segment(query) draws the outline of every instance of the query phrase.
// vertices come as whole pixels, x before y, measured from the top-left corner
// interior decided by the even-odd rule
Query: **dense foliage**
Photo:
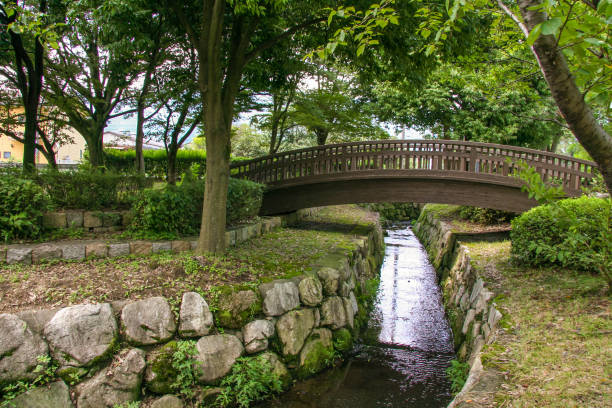
[[[0,177],[0,236],[2,240],[7,241],[18,238],[35,238],[39,236],[42,224],[41,221],[43,211],[47,209],[49,203],[48,198],[44,193],[43,189],[31,180],[10,177]]]
[[[461,218],[478,223],[491,225],[509,222],[516,217],[515,213],[498,210],[469,206],[461,206],[459,212]]]
[[[396,203],[375,203],[367,204],[366,207],[370,210],[379,213],[383,221],[405,221],[417,219],[420,213],[420,208],[418,204],[410,203],[403,203],[400,202]]]
[[[135,193],[146,187],[151,185],[151,181],[142,176],[136,175],[126,175],[110,172],[90,171],[85,169],[77,171],[44,171],[32,176],[34,180],[44,191],[48,195],[53,206],[58,209],[79,209],[92,210],[129,207]]]
[[[131,229],[135,231],[169,234],[179,234],[184,235],[197,234],[200,228],[204,190],[204,182],[200,180],[187,180],[176,186],[168,185],[161,188],[154,188],[143,190],[135,200],[132,210],[134,215]],[[261,205],[263,190],[263,185],[244,180],[230,179],[228,193],[226,222],[229,224],[256,216]]]
[[[517,261],[534,266],[545,265],[566,267],[578,270],[602,273],[610,282],[610,274],[612,270],[612,204],[610,200],[584,196],[576,199],[568,199],[533,208],[512,221],[512,255]]]

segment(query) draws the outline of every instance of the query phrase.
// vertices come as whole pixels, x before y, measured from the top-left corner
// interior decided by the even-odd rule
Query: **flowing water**
[[[288,392],[271,401],[266,402],[262,407],[309,408],[435,407],[445,407],[451,400],[450,385],[445,372],[454,356],[451,331],[446,320],[434,269],[428,261],[426,252],[407,224],[398,224],[387,230],[385,259],[382,268],[380,285],[376,304],[367,328],[355,350],[354,356],[341,366],[327,371],[315,377],[297,384]]]

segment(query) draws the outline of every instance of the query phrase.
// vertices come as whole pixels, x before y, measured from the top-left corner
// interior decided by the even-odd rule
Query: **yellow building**
[[[86,146],[86,142],[78,132],[71,128],[67,128],[64,132],[71,136],[72,142],[61,145],[56,147],[56,164],[76,164],[82,161]],[[5,135],[0,133],[0,162],[10,162],[21,163],[23,159],[23,154],[24,148],[22,143]],[[47,164],[47,160],[41,152],[36,149],[35,160],[36,164]],[[15,131],[22,136],[22,129],[17,128]],[[14,114],[14,109],[10,114]]]

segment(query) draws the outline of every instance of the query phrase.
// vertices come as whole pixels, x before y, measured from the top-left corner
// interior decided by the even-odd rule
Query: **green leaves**
[[[559,30],[563,23],[563,20],[559,17],[554,17],[550,19],[541,24],[541,31],[543,35],[557,35]]]
[[[380,44],[375,38],[381,35],[383,30],[390,24],[395,25],[399,25],[399,19],[396,11],[391,7],[395,2],[395,0],[387,0],[379,4],[374,2],[367,10],[358,10],[352,6],[347,7],[341,6],[335,9],[329,9],[329,14],[327,20],[328,27],[341,18],[340,26],[330,40],[326,46],[318,48],[307,55],[306,58],[312,58],[315,54],[323,61],[333,54],[339,45],[343,46],[352,45],[356,47],[356,55],[360,56],[366,51],[368,47]]]
[[[261,354],[255,357],[244,357],[238,358],[229,375],[222,380],[221,385],[224,389],[217,399],[216,404],[221,407],[236,406],[245,408],[252,406],[254,402],[260,401],[274,393],[278,393],[282,391],[282,381],[277,372],[275,372],[269,360],[267,359],[265,354]]]

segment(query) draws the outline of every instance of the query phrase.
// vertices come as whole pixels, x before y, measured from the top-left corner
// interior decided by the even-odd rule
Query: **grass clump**
[[[53,361],[49,355],[41,355],[36,357],[38,363],[34,370],[38,375],[34,380],[28,381],[19,381],[2,386],[0,396],[0,408],[6,408],[13,407],[11,401],[21,394],[31,389],[47,384],[55,379],[56,375],[55,373],[59,366],[56,361]]]
[[[263,400],[275,393],[281,393],[283,386],[282,380],[279,375],[275,373],[271,364],[263,355],[253,357],[245,357],[239,358],[233,366],[231,372],[222,380],[221,385],[224,389],[217,398],[215,404],[219,407],[227,407],[231,406],[248,407],[254,402]]]
[[[460,392],[464,385],[468,377],[469,373],[469,366],[467,363],[456,360],[452,360],[451,365],[447,368],[446,373],[451,382],[451,392],[456,395]]]

